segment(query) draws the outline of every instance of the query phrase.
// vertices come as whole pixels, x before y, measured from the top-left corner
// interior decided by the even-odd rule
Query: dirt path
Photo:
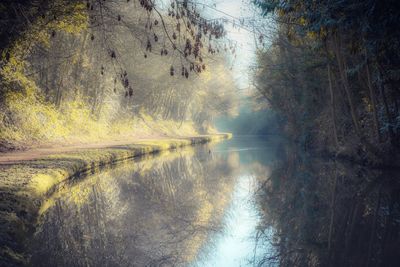
[[[146,141],[146,142],[151,141],[167,139],[172,139],[170,138],[178,139],[183,137],[181,137],[152,136],[145,138],[139,138],[109,141],[99,143],[83,144],[73,144],[61,146],[62,145],[55,145],[47,147],[36,148],[30,149],[23,151],[14,151],[10,152],[0,153],[0,165],[18,163],[23,161],[27,161],[39,159],[45,156],[56,154],[71,152],[75,152],[83,150],[92,149],[107,148],[111,148],[126,145],[130,145]]]

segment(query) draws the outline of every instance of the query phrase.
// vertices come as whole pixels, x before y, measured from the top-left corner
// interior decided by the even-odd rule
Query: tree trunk
[[[376,107],[376,97],[374,92],[372,83],[371,79],[371,75],[369,65],[368,58],[366,64],[367,79],[369,91],[369,93],[371,101],[373,115],[374,129],[376,137],[379,143],[381,142],[381,138],[379,130],[379,125]]]
[[[338,62],[340,76],[341,76],[342,83],[345,90],[346,96],[349,104],[351,116],[356,134],[359,138],[361,138],[361,134],[358,117],[357,114],[353,100],[351,93],[346,71],[346,65],[345,60],[342,55],[340,47],[340,43],[341,42],[337,41],[337,37],[335,35],[335,48],[336,58]]]
[[[373,253],[372,251],[373,249],[373,243],[375,239],[377,225],[379,208],[380,208],[381,198],[381,188],[380,186],[379,190],[377,203],[375,208],[373,220],[372,225],[372,229],[370,233],[370,235],[368,247],[368,252],[366,260],[366,267],[370,266],[370,260]]]
[[[337,182],[338,174],[337,176],[336,162],[334,166],[335,168],[335,174],[333,187],[331,199],[331,212],[329,229],[328,242],[329,259],[330,259],[332,246],[332,239],[334,224],[335,213],[336,199],[336,192]]]
[[[329,62],[327,66],[328,76],[329,86],[331,105],[331,113],[333,125],[334,139],[336,148],[338,148],[339,144],[339,142],[337,132],[336,118],[336,114],[335,105],[336,107],[334,91],[332,85],[331,71],[330,67],[330,63]]]
[[[395,138],[392,126],[393,125],[393,121],[392,114],[391,114],[389,106],[388,101],[386,94],[384,77],[383,73],[384,71],[382,66],[377,62],[379,78],[379,86],[382,98],[382,103],[383,101],[384,108],[389,125],[388,130],[390,142],[392,144],[396,143],[394,141]]]

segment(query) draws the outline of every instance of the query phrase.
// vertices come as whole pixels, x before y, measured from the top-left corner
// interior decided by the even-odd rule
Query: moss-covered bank
[[[39,213],[42,203],[55,187],[58,184],[71,178],[82,174],[93,173],[105,166],[115,164],[116,162],[175,148],[231,138],[231,134],[218,134],[201,136],[171,139],[139,141],[132,144],[100,149],[89,149],[77,152],[51,155],[36,160],[0,165],[0,260],[0,266],[8,266],[23,265],[26,259],[23,254],[25,241],[34,231],[35,223]]]

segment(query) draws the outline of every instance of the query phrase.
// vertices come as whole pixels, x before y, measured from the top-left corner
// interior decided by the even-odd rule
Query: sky
[[[252,31],[236,26],[235,28],[233,24],[234,21],[237,26],[239,23],[239,19],[244,18],[248,21],[257,16],[257,12],[251,0],[195,0],[198,6],[198,10],[202,13],[203,16],[210,19],[214,19],[218,18],[225,19],[230,23],[225,23],[226,37],[223,42],[232,43],[236,43],[236,51],[235,55],[226,55],[228,67],[232,70],[232,75],[239,90],[245,93],[249,89],[251,81],[251,69],[255,64],[255,58],[256,46],[255,39],[259,38],[253,32],[251,27],[246,27]],[[171,0],[160,0],[163,6],[169,6]]]
[[[251,67],[254,66],[255,60],[256,45],[254,40],[258,37],[253,35],[254,33],[245,29],[234,25],[238,25],[239,23],[238,19],[243,18],[252,18],[255,12],[254,8],[249,0],[203,0],[209,3],[210,6],[215,6],[215,10],[208,8],[204,9],[205,15],[214,18],[225,18],[231,23],[226,23],[225,27],[227,35],[226,38],[227,40],[237,44],[236,52],[235,55],[228,55],[228,63],[232,69],[233,76],[239,89],[246,91],[249,87],[251,77]]]

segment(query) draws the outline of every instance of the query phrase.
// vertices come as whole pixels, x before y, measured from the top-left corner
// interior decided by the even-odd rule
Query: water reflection
[[[250,266],[254,265],[273,266],[398,266],[400,242],[400,184],[397,171],[370,169],[355,164],[312,157],[298,151],[281,140],[269,137],[264,140],[235,138],[212,147],[202,146],[178,151],[134,162],[127,162],[112,169],[66,184],[58,189],[42,207],[39,227],[30,245],[31,260],[29,265],[36,266]]]
[[[274,254],[265,256],[258,261],[260,265],[269,266],[273,263],[283,266],[398,266],[400,259],[399,249],[400,245],[400,190],[399,173],[392,170],[371,169],[347,162],[314,158],[297,151],[292,147],[286,146],[281,148],[281,160],[275,165],[269,178],[263,181],[263,186],[258,195],[260,206],[264,214],[260,233],[269,233],[262,237],[273,243],[275,248]]]
[[[254,177],[249,175],[241,175],[235,188],[230,206],[225,214],[223,231],[211,237],[204,249],[200,254],[194,266],[246,266],[251,265],[254,260],[255,243],[254,238],[255,230],[260,219],[257,210],[254,209],[254,204],[253,200],[255,184],[254,183]]]
[[[223,143],[216,149],[215,153],[228,154],[235,153],[240,168],[231,201],[224,213],[223,224],[222,230],[218,233],[210,236],[192,266],[253,266],[257,264],[257,260],[263,255],[273,249],[268,242],[263,242],[264,240],[258,239],[258,233],[257,228],[261,220],[261,215],[259,211],[255,196],[255,192],[259,187],[259,182],[256,177],[261,178],[265,180],[270,174],[269,168],[275,160],[275,154],[281,140],[275,137],[265,140],[254,138],[237,138]]]
[[[57,191],[47,202],[42,210],[42,222],[31,246],[32,257],[31,266],[159,266],[184,265],[193,260],[207,233],[218,229],[222,213],[229,200],[235,182],[236,161],[232,160],[233,154],[227,157],[208,153],[207,147],[199,147],[195,150],[186,150],[136,162],[130,162],[118,167],[67,185]]]
[[[127,162],[114,168],[61,186],[43,205],[38,229],[30,244],[30,266],[245,266],[252,265],[255,257],[257,226],[260,221],[260,215],[254,196],[257,181],[255,177],[266,177],[269,172],[268,166],[272,164],[276,147],[275,142],[266,142],[243,140],[239,138],[221,143],[215,146],[198,146],[192,149],[185,149],[133,162]],[[264,255],[265,247],[258,251]]]

